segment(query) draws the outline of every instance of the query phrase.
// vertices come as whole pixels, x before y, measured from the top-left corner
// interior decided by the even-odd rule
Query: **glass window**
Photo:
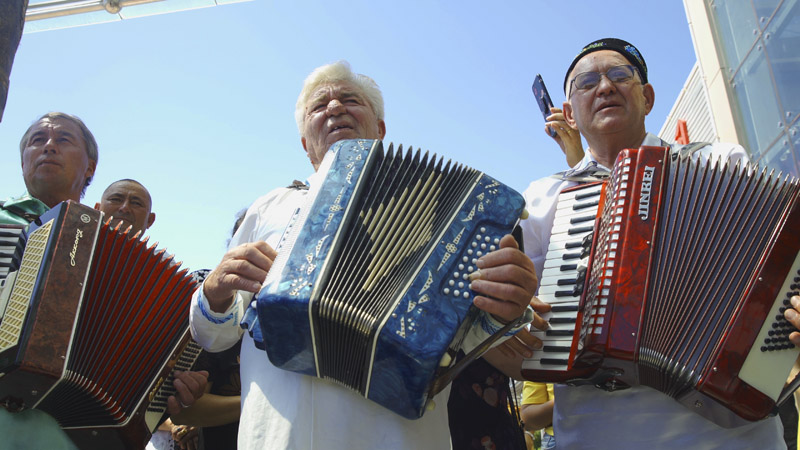
[[[735,70],[739,65],[758,37],[759,31],[757,20],[753,6],[749,1],[735,0],[718,0],[710,2],[710,8],[711,16],[717,20],[717,31],[719,35],[719,42],[724,42],[725,57],[728,68]]]
[[[793,153],[793,149],[790,140],[783,134],[775,143],[763,156],[758,162],[761,167],[765,166],[780,171],[784,174],[788,173],[797,176],[798,172]],[[800,144],[800,140],[795,140],[794,145]]]
[[[794,121],[800,111],[800,60],[800,12],[800,3],[796,0],[785,1],[764,33],[764,40],[769,60],[771,64],[779,99],[783,109],[783,120],[788,123]]]
[[[744,62],[732,81],[733,90],[736,97],[736,104],[740,118],[739,124],[744,127],[746,138],[746,148],[752,153],[760,153],[772,143],[784,128],[784,124],[774,90],[770,69],[764,50],[763,45],[759,42]]]
[[[793,147],[794,167],[792,174],[796,177],[800,177],[800,125],[796,125],[790,129],[791,142]]]
[[[780,0],[753,0],[753,4],[760,28],[763,29],[767,26],[770,18],[775,11],[776,7],[780,4]]]

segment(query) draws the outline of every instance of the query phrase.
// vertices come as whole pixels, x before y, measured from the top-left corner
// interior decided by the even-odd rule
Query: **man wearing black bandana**
[[[540,279],[550,238],[558,194],[566,188],[601,177],[609,171],[621,149],[668,145],[656,136],[645,131],[645,117],[653,107],[655,95],[653,86],[648,83],[647,66],[640,52],[631,44],[620,39],[608,38],[590,43],[576,56],[566,73],[564,87],[567,99],[563,106],[566,121],[581,132],[588,145],[584,159],[568,172],[534,181],[525,192],[530,217],[522,223],[526,253],[533,261]],[[784,448],[780,421],[774,417],[746,426],[728,429],[720,427],[688,409],[668,396],[647,387],[636,387],[610,392],[591,386],[570,387],[561,385],[555,388],[554,429],[559,449],[572,448],[613,448],[617,449],[666,448],[723,448],[727,449]],[[716,143],[698,147],[692,154],[695,158],[727,158],[731,161],[746,159],[746,152],[738,145]],[[535,340],[522,337],[533,349]]]

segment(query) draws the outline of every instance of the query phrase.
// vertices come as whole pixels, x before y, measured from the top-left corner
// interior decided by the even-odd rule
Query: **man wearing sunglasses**
[[[646,63],[637,48],[621,39],[608,38],[589,43],[575,58],[566,73],[564,85],[567,100],[563,105],[564,115],[570,126],[577,128],[587,141],[588,146],[584,158],[570,171],[533,182],[525,192],[530,217],[522,223],[526,253],[533,261],[540,278],[553,224],[558,195],[563,189],[607,175],[621,149],[669,145],[645,129],[645,117],[652,109],[655,97],[654,88],[649,82]],[[599,389],[592,385],[573,387],[560,385],[555,387],[554,433],[557,437],[559,449],[580,448],[617,448],[630,449],[653,448],[723,448],[728,449],[785,448],[780,422],[776,417],[738,428],[722,428],[688,409],[668,396],[647,387],[636,387],[610,392]],[[692,157],[703,158],[720,157],[735,160],[746,158],[745,150],[737,145],[716,143],[698,147]],[[534,341],[520,333],[519,337],[534,349]]]

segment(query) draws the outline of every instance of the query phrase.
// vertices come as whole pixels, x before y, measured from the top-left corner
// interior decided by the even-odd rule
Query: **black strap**
[[[527,445],[525,435],[525,426],[523,421],[521,418],[521,412],[520,410],[521,406],[516,387],[515,381],[512,378],[508,384],[510,388],[509,398],[510,404],[511,415],[517,426],[515,428],[517,432],[517,437],[520,441],[520,449],[526,449]]]
[[[0,201],[0,208],[25,220],[30,223],[35,221],[37,225],[41,225],[38,214],[27,212],[13,205],[5,205],[5,201]]]
[[[520,225],[518,224],[517,223],[512,231],[512,235],[518,243],[518,247],[521,252],[524,252],[523,231]]]
[[[597,161],[591,161],[588,166],[582,169],[573,169],[557,173],[550,177],[555,178],[565,181],[571,181],[581,183],[585,183],[598,181],[602,181],[608,178],[611,174],[606,169],[599,167]]]
[[[306,184],[298,180],[294,180],[291,185],[290,185],[286,187],[290,189],[303,190],[308,190],[309,186]]]

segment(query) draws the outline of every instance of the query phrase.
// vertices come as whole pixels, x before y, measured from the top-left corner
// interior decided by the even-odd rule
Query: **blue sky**
[[[656,93],[655,108],[646,121],[649,131],[658,133],[696,59],[682,2],[598,1],[409,1],[399,2],[310,0],[283,2],[255,1],[83,27],[24,34],[14,61],[9,95],[0,133],[0,198],[24,193],[18,149],[19,140],[30,123],[46,111],[64,111],[82,117],[98,139],[100,155],[96,177],[82,202],[93,206],[107,185],[120,178],[137,178],[152,192],[157,219],[149,234],[192,269],[214,267],[222,257],[235,213],[268,191],[308,176],[313,171],[302,149],[293,111],[304,77],[317,66],[341,59],[348,60],[355,71],[372,76],[383,90],[386,105],[387,141],[420,147],[483,171],[521,191],[533,180],[564,169],[565,159],[555,143],[546,135],[530,87],[536,73],[542,74],[556,105],[563,101],[563,74],[576,53],[589,42],[602,37],[616,36],[635,43],[645,57]]]

